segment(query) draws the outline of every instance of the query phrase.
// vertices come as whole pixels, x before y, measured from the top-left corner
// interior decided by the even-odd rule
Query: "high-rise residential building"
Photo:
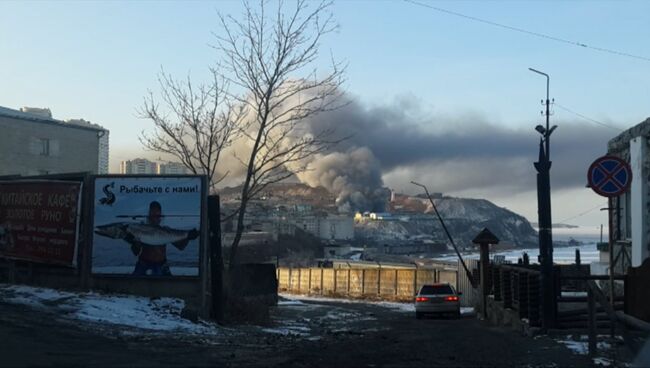
[[[122,161],[120,164],[120,174],[158,174],[158,164],[149,160],[140,158],[137,158],[133,160]]]
[[[189,174],[190,172],[183,164],[175,162],[169,162],[160,164],[143,158],[137,158],[132,160],[122,161],[120,164],[120,174],[149,174],[172,175],[176,175]]]
[[[64,121],[53,118],[50,108],[32,108],[26,107],[16,110],[0,106],[0,129],[3,133],[0,137],[0,175],[36,175],[78,172],[89,172],[99,174],[108,172],[108,146],[109,130],[81,119]]]
[[[187,174],[191,173],[189,169],[184,165],[180,163],[176,162],[166,162],[168,163],[158,164],[158,174],[168,174],[166,175],[173,174]]]

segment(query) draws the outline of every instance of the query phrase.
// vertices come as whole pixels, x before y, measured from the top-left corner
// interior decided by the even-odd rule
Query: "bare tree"
[[[330,10],[332,4],[328,1],[314,4],[303,0],[297,0],[294,7],[279,3],[278,8],[271,15],[267,14],[264,0],[256,10],[246,1],[243,19],[220,16],[224,34],[217,37],[218,42],[215,48],[225,56],[219,69],[233,85],[244,91],[237,99],[250,110],[240,132],[250,145],[245,158],[239,159],[246,168],[246,175],[242,188],[236,231],[230,253],[230,264],[236,264],[237,250],[244,228],[244,219],[248,202],[272,183],[276,183],[307,169],[306,163],[309,157],[324,151],[337,142],[330,130],[314,133],[305,126],[306,119],[319,113],[339,107],[344,70],[340,63],[332,62],[331,70],[321,74],[313,64],[318,60],[321,37],[337,29]]]
[[[176,158],[195,174],[207,175],[211,190],[228,175],[228,172],[218,174],[217,167],[224,150],[230,146],[239,134],[241,125],[246,113],[246,106],[232,100],[227,93],[228,82],[224,80],[213,69],[211,82],[194,87],[189,77],[183,81],[176,80],[162,70],[158,77],[161,93],[162,108],[151,92],[145,99],[143,106],[139,111],[141,117],[151,120],[154,124],[154,131],[148,134],[143,132],[140,137],[140,141],[146,149],[170,155]]]

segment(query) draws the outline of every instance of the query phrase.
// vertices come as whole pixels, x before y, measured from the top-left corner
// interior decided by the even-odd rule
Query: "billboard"
[[[78,182],[56,181],[44,181],[16,181],[0,182],[0,257],[43,263],[76,266],[81,189],[82,184]]]
[[[202,207],[204,195],[203,178],[199,176],[99,176],[94,179],[94,202],[92,265],[92,272],[96,274],[108,274],[142,276],[171,276],[175,275],[198,276],[201,233]]]

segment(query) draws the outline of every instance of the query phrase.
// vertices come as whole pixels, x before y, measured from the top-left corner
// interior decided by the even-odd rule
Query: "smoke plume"
[[[307,131],[317,132],[323,129],[333,129],[341,136],[349,137],[327,154],[314,156],[309,165],[310,171],[298,175],[298,179],[311,186],[323,186],[336,195],[340,209],[363,210],[382,210],[387,197],[383,189],[384,183],[402,190],[417,190],[408,184],[413,180],[428,184],[430,191],[450,193],[470,192],[483,197],[530,191],[536,188],[536,174],[532,163],[537,160],[539,137],[531,123],[521,123],[522,129],[509,128],[488,121],[480,115],[468,114],[455,117],[426,115],[416,103],[367,108],[355,100],[342,108],[314,116],[307,123]],[[555,121],[559,126],[551,139],[552,185],[555,190],[583,187],[586,181],[586,170],[593,159],[605,153],[607,141],[618,134],[616,131],[598,126],[566,121]]]
[[[366,147],[361,147],[342,152],[334,152],[327,154],[314,156],[311,162],[309,170],[302,172],[297,175],[300,181],[313,187],[320,186],[324,187],[337,196],[337,204],[340,212],[363,211],[369,210],[382,212],[385,208],[386,196],[382,189],[383,183],[381,175],[381,165],[370,150]]]

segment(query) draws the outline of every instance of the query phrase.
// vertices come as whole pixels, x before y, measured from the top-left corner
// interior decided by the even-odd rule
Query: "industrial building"
[[[49,108],[32,108],[26,107],[16,110],[0,106],[0,129],[3,133],[0,137],[0,176],[7,175],[20,175],[24,176],[76,172],[89,172],[97,174],[103,174],[108,173],[109,161],[109,131],[100,126],[81,119],[76,119],[64,121],[53,118]]]

